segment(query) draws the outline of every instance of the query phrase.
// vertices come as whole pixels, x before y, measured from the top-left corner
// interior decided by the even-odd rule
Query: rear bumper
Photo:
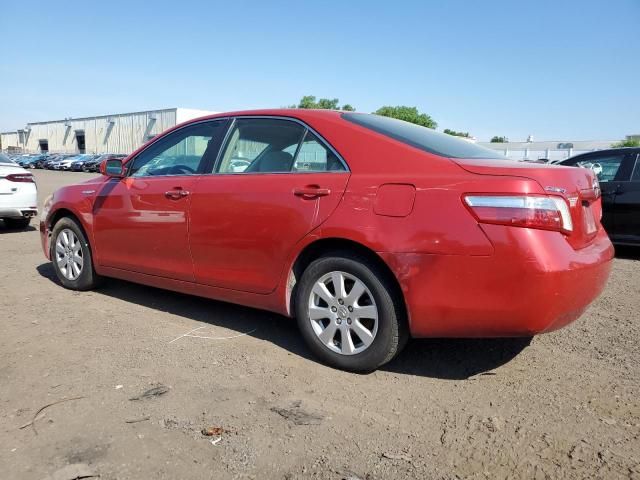
[[[496,251],[490,256],[436,255],[420,254],[381,254],[395,273],[401,285],[409,313],[411,334],[416,337],[493,337],[528,336],[558,329],[576,320],[603,290],[609,275],[614,252],[612,245],[603,229],[589,246],[575,251],[559,233],[522,228],[482,225],[485,232],[494,245]]]
[[[21,218],[26,217],[31,218],[37,216],[37,209],[33,208],[13,208],[15,207],[8,208],[4,207],[0,207],[0,218]]]

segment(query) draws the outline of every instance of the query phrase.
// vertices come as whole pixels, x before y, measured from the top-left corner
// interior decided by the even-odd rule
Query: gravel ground
[[[41,479],[58,471],[56,478],[75,478],[82,469],[103,479],[318,478],[322,479],[449,478],[640,478],[640,320],[640,249],[619,252],[605,293],[578,322],[560,331],[526,340],[424,340],[411,342],[400,358],[373,374],[358,375],[332,370],[313,361],[290,320],[269,313],[113,280],[97,291],[80,293],[62,289],[40,249],[38,230],[9,231],[0,223],[0,307],[3,318],[0,353],[0,478]],[[54,188],[87,178],[87,174],[35,171],[42,201]],[[46,408],[32,421],[39,409],[59,400],[67,400]],[[203,436],[202,428],[216,427]]]

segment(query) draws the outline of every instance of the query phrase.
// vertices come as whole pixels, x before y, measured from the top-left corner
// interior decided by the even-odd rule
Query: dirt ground
[[[327,368],[312,359],[291,320],[269,313],[113,280],[97,291],[80,293],[62,289],[40,249],[38,230],[10,231],[0,224],[0,478],[23,479],[61,478],[92,474],[104,479],[316,478],[323,479],[455,478],[640,478],[640,249],[620,251],[606,292],[578,322],[560,331],[531,339],[491,340],[424,340],[411,342],[398,359],[375,373],[360,376]],[[87,174],[36,171],[41,201],[56,188],[86,178]],[[39,408],[61,400],[67,400],[44,409],[30,426]],[[200,431],[210,427],[214,428],[207,437]]]

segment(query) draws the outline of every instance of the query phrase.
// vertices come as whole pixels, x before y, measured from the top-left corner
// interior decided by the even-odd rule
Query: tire
[[[74,219],[67,217],[62,217],[55,225],[52,232],[51,257],[55,272],[61,284],[66,288],[81,291],[91,290],[100,283],[101,277],[96,274],[93,266],[91,249],[82,228]]]
[[[295,312],[301,333],[312,352],[322,361],[330,366],[345,370],[359,372],[370,372],[393,359],[403,348],[408,338],[408,332],[403,303],[397,290],[386,274],[378,265],[363,257],[346,252],[337,252],[316,259],[306,268],[296,289],[295,302]],[[344,285],[342,295],[336,295],[333,278]],[[344,331],[348,338],[343,342]],[[364,316],[358,318],[358,311]],[[324,290],[319,284],[324,284]]]
[[[29,226],[30,222],[30,218],[5,218],[4,221],[7,228],[12,229],[25,229]]]

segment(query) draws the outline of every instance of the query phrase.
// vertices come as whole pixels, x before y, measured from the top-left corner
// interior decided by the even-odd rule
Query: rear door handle
[[[183,198],[189,195],[191,193],[188,191],[184,190],[180,187],[177,187],[172,190],[166,191],[164,195],[165,195],[166,198],[177,200],[181,198]]]
[[[620,185],[618,183],[614,188],[608,191],[603,191],[601,188],[601,195],[604,196],[612,196],[621,193],[622,190]]]
[[[328,196],[331,192],[330,190],[325,188],[321,188],[315,185],[311,185],[305,187],[299,188],[295,188],[293,192],[295,196],[297,196],[308,199],[314,199],[323,196]]]

